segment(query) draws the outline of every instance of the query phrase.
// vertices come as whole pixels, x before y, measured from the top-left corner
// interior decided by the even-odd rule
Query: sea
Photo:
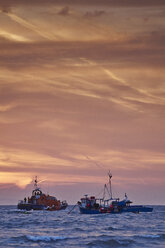
[[[165,206],[153,206],[153,213],[144,213],[136,214],[132,213],[112,214],[86,215],[80,214],[77,206],[71,213],[72,206],[69,206],[66,210],[56,211],[29,211],[31,212],[17,210],[16,206],[0,206],[0,247],[8,248],[9,247],[22,248],[37,247],[56,248],[60,247],[69,248],[103,248],[113,248],[118,247],[139,248],[165,248]]]

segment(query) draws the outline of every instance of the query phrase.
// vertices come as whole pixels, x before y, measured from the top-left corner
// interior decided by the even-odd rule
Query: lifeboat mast
[[[37,183],[38,184],[37,176],[35,176],[34,184],[34,188],[37,189],[38,187]]]

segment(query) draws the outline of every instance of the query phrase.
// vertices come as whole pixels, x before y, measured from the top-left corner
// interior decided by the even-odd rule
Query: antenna
[[[109,178],[109,182],[110,190],[110,195],[111,199],[113,199],[112,194],[112,188],[111,181],[112,175],[110,171],[110,169],[108,173]]]
[[[38,184],[37,176],[35,176],[34,185],[35,189],[38,187],[37,182]]]

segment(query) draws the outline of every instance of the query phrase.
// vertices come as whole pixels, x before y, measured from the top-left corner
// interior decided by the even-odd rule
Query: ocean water
[[[68,248],[72,247],[77,248],[103,248],[101,247],[108,248],[108,247],[115,248],[125,247],[132,248],[148,248],[165,248],[165,206],[154,206],[154,209],[152,213],[145,213],[135,214],[131,213],[115,214],[91,215],[85,215],[79,214],[79,210],[77,208],[68,215],[69,210],[72,206],[65,210],[52,212],[46,211],[33,211],[29,213],[16,210],[16,206],[0,206],[0,247],[8,248],[9,247],[39,247],[54,248],[63,247]]]

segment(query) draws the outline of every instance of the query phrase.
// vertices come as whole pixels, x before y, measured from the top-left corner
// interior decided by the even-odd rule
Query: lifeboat
[[[32,193],[31,197],[26,198],[26,197],[22,200],[18,202],[17,208],[23,210],[42,210],[55,211],[59,210],[66,209],[68,205],[66,201],[62,201],[62,202],[55,197],[48,194],[44,194],[38,186],[38,181],[36,176],[34,183],[34,189],[32,192]]]

